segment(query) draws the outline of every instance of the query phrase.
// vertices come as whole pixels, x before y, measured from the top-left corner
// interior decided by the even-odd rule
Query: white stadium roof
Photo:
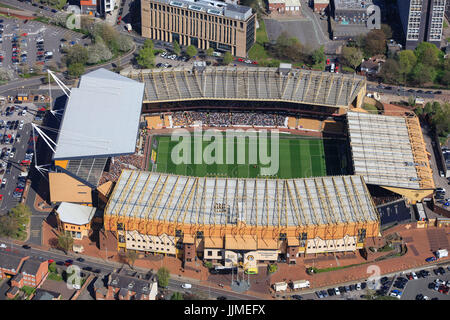
[[[102,68],[83,75],[80,80],[79,87],[71,89],[71,93],[64,112],[57,143],[54,159],[65,159],[115,155],[131,153],[135,153],[135,145],[137,137],[144,89],[144,84],[122,76]]]
[[[56,211],[58,214],[59,218],[62,222],[77,225],[81,225],[88,224],[92,219],[96,211],[96,208],[87,206],[70,203],[66,202],[62,202]]]
[[[361,176],[341,176],[298,179],[254,179],[190,177],[135,170],[123,170],[105,210],[105,215],[142,218],[150,220],[190,224],[231,225],[243,220],[247,226],[302,226],[332,224],[339,224],[378,221],[378,216],[369,193]]]
[[[419,179],[415,165],[414,158],[407,125],[404,117],[394,116],[388,116],[364,113],[352,112],[348,112],[347,115],[349,135],[355,174],[364,176],[365,182],[369,184],[384,186],[418,189],[420,188]]]

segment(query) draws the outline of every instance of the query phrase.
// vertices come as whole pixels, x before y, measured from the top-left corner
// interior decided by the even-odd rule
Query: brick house
[[[153,276],[149,279],[144,279],[144,277],[135,273],[131,275],[123,271],[118,272],[114,272],[108,275],[106,287],[104,286],[103,281],[100,277],[94,282],[94,288],[96,296],[96,300],[155,300],[158,290],[158,288],[156,276]]]
[[[329,0],[313,0],[313,6],[314,12],[320,13],[318,12],[324,12],[329,5]]]

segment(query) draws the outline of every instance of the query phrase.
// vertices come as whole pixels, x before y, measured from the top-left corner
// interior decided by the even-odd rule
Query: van
[[[184,289],[191,289],[192,287],[192,285],[188,283],[185,283],[180,286]]]

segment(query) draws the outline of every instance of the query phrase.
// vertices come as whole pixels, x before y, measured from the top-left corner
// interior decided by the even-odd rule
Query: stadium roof
[[[71,89],[71,93],[65,109],[59,134],[54,159],[64,159],[125,154],[135,152],[135,145],[138,133],[139,120],[141,111],[144,85],[105,69],[98,69],[82,76],[78,88]]]
[[[331,224],[363,223],[378,221],[378,217],[369,193],[362,178],[358,176],[342,176],[285,180],[269,179],[204,178],[171,175],[152,172],[132,170],[123,170],[105,210],[105,215],[139,218],[170,223],[217,225],[236,225],[238,221],[243,222],[248,226],[288,227]]]
[[[199,71],[195,68],[181,67],[139,70],[128,68],[120,73],[125,76],[145,83],[144,102],[150,103],[176,101],[221,99],[226,100],[276,101],[346,108],[352,103],[360,92],[365,88],[366,82],[365,78],[360,76],[298,69],[290,69],[284,72],[278,68],[260,67],[223,67],[206,67]]]
[[[56,211],[58,214],[59,218],[62,222],[77,225],[81,225],[88,224],[91,220],[96,212],[96,208],[87,206],[70,203],[66,202],[62,202]]]
[[[349,135],[355,174],[363,175],[366,183],[376,185],[416,189],[420,188],[420,179],[416,169],[417,163],[414,157],[410,139],[410,133],[408,130],[407,121],[404,117],[379,115],[366,113],[348,112],[347,114]]]

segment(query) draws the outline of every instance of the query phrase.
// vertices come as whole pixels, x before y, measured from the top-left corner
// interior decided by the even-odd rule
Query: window
[[[222,257],[222,251],[218,251],[217,254],[219,257]]]
[[[210,256],[212,256],[212,251],[207,251],[207,255]]]

